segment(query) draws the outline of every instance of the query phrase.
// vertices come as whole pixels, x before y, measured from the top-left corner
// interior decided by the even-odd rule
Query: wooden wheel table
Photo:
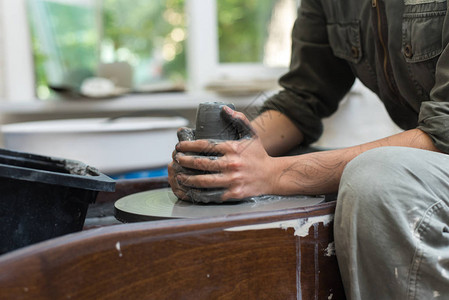
[[[175,219],[116,225],[90,229],[50,240],[11,252],[0,257],[0,287],[2,298],[9,299],[234,299],[345,299],[334,249],[333,236],[333,216],[336,203],[332,201],[312,206],[184,219]],[[120,198],[127,194],[118,186],[117,194],[109,194],[109,199]],[[162,182],[151,186],[160,188],[167,184]],[[107,203],[105,195],[100,195],[100,202]]]

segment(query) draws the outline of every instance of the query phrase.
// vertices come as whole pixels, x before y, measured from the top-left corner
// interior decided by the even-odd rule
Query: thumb
[[[177,132],[177,136],[179,141],[191,141],[195,140],[195,130],[190,128],[184,127],[180,128],[179,128]]]
[[[254,130],[249,121],[243,113],[239,112],[233,110],[227,106],[223,106],[223,110],[221,112],[222,117],[229,122],[229,124],[235,128],[238,133],[240,138],[250,138],[256,136],[255,130]]]

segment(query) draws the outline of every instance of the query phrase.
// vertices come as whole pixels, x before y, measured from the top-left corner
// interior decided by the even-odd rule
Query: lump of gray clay
[[[227,106],[234,110],[235,110],[234,104],[228,104],[221,102],[204,102],[199,105],[197,112],[196,118],[195,139],[227,140],[237,140],[239,137],[237,131],[231,122],[227,119],[223,117],[222,112],[224,106]]]

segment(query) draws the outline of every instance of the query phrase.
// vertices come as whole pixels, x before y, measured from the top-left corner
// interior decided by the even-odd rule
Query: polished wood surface
[[[309,222],[319,215],[332,217],[335,207],[335,201],[307,208],[202,219],[184,219],[117,225],[88,230],[51,240],[0,256],[0,299],[306,299],[344,299],[344,296],[335,255],[328,251],[333,240],[331,224]],[[304,224],[298,228],[281,229],[279,224]]]

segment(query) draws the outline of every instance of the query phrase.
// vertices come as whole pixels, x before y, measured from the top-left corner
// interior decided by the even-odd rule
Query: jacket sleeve
[[[449,153],[449,26],[449,13],[447,11],[442,34],[444,47],[436,66],[435,79],[435,84],[431,92],[430,97],[431,101],[422,102],[418,120],[418,127],[429,135],[438,149],[446,153]]]
[[[304,144],[311,144],[321,136],[323,129],[321,119],[330,115],[337,110],[339,102],[351,88],[355,78],[348,62],[334,56],[328,40],[328,36],[326,28],[326,20],[320,2],[316,0],[303,0],[292,32],[292,54],[289,72],[280,78],[279,84],[283,87],[282,91],[268,99],[262,107],[261,112],[268,110],[276,110],[287,116],[298,128],[304,135]]]

